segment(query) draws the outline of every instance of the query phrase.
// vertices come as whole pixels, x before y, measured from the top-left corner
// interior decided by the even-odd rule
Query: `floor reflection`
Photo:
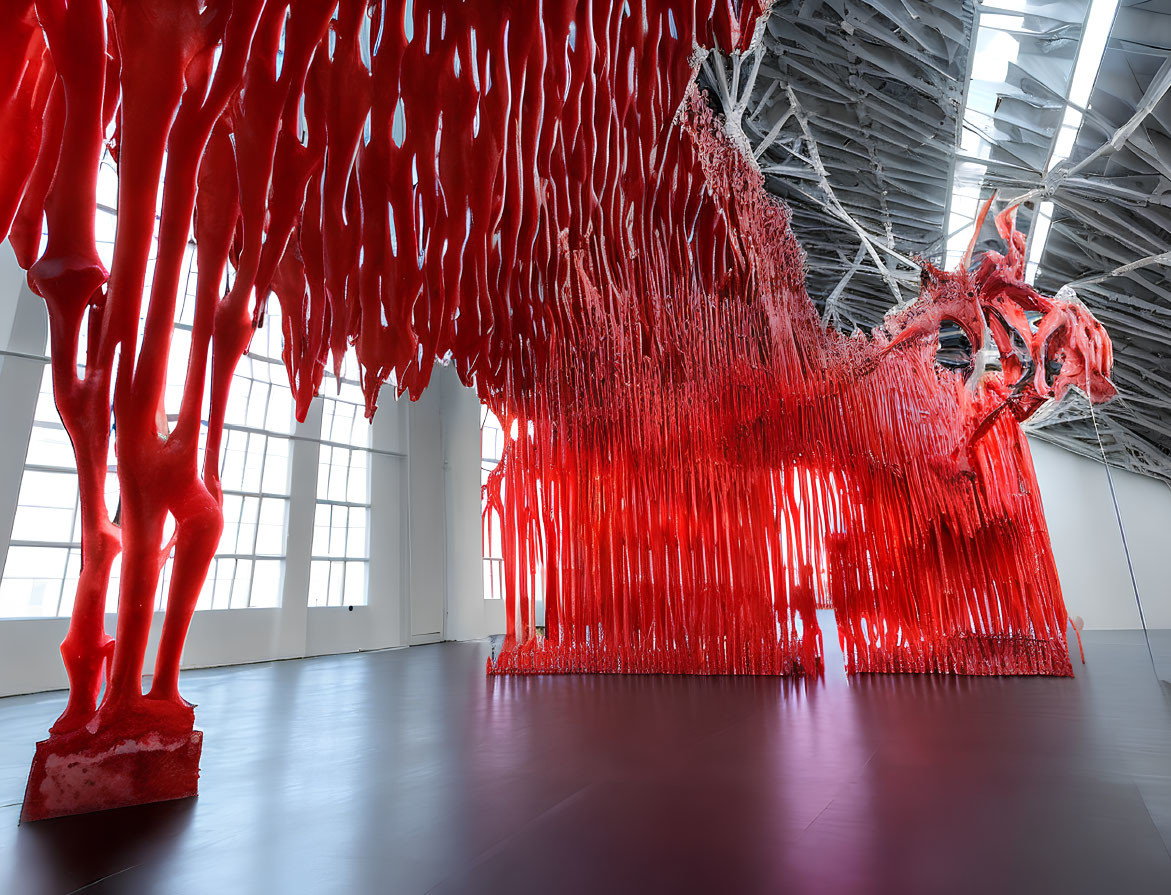
[[[834,639],[828,638],[824,678],[571,675],[485,678],[486,644],[454,644],[188,673],[183,684],[206,734],[200,798],[15,827],[32,744],[60,707],[61,695],[0,699],[0,890],[16,893],[99,892],[624,892],[628,891],[801,892],[1171,891],[1171,713],[1139,632],[1088,633],[1086,665],[1071,679],[867,675],[846,679]]]

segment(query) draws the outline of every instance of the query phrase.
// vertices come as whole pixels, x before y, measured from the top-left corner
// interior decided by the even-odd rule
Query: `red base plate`
[[[196,796],[203,732],[194,729],[171,732],[148,732],[135,736],[115,731],[92,733],[83,729],[38,742],[27,786],[20,822]]]

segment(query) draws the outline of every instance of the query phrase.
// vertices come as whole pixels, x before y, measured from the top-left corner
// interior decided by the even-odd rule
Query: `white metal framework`
[[[741,56],[710,57],[704,62],[703,81],[735,131],[747,140],[772,190],[792,207],[794,229],[807,253],[809,290],[828,324],[847,330],[878,325],[892,305],[918,293],[917,257],[954,264],[968,241],[977,207],[996,189],[1000,200],[1023,200],[1017,223],[1030,237],[1030,269],[1040,289],[1051,294],[1069,283],[1109,330],[1114,343],[1119,399],[1096,413],[1105,453],[1112,464],[1171,481],[1171,294],[1164,277],[1171,253],[1171,6],[1123,0],[952,0],[778,0],[755,47]],[[1089,457],[1103,458],[1086,403],[1076,396],[1030,422],[1030,432]],[[1001,248],[990,218],[976,249]]]

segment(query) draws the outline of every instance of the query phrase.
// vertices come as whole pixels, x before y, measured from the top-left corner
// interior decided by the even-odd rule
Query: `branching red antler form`
[[[514,434],[488,486],[490,509],[502,517],[509,634],[489,671],[815,672],[822,664],[815,603],[833,602],[850,670],[1069,673],[1061,598],[1020,419],[1073,383],[1098,401],[1109,397],[1109,340],[1081,305],[1042,297],[1021,281],[1023,249],[1007,217],[1007,256],[989,255],[975,272],[926,270],[922,299],[870,337],[847,338],[822,328],[803,286],[803,260],[783,208],[765,193],[760,172],[713,116],[693,85],[701,49],[746,50],[765,4],[730,0],[550,1],[541,5],[403,0],[110,0],[17,0],[0,11],[1,226],[50,312],[55,396],[77,456],[82,495],[83,574],[64,651],[71,701],[35,760],[23,816],[30,818],[193,793],[201,738],[176,683],[183,641],[223,525],[219,457],[230,381],[271,293],[282,305],[284,355],[299,419],[304,417],[329,365],[355,349],[371,416],[384,383],[417,398],[438,361],[449,361]],[[194,233],[198,266],[195,311],[180,407],[167,412],[165,382],[183,254]],[[1003,369],[971,387],[934,363],[934,339],[944,318],[957,321],[979,347],[990,327]],[[96,177],[104,150],[118,163],[118,229],[109,276],[95,252]],[[140,685],[159,571],[173,548],[175,562],[150,692]],[[116,636],[111,642],[101,622],[111,563],[123,551]],[[102,496],[112,430],[121,498],[119,517],[110,519]]]

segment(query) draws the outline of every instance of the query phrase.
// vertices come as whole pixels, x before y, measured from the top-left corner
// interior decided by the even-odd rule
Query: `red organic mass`
[[[301,419],[331,364],[355,349],[371,416],[384,382],[417,398],[438,360],[449,361],[514,434],[487,490],[502,523],[509,633],[489,672],[584,671],[777,674],[821,668],[817,602],[833,605],[850,671],[1070,674],[1065,614],[1021,420],[1073,384],[1098,402],[1112,396],[1107,334],[1077,301],[1045,298],[1023,282],[1023,242],[1007,211],[997,221],[1008,251],[949,273],[924,264],[922,296],[869,335],[846,336],[823,327],[804,288],[803,259],[784,210],[694,86],[703,47],[738,53],[749,46],[764,4],[729,0],[483,2],[431,0],[109,0],[9,0],[0,11],[0,226],[49,310],[54,397],[75,449],[81,488],[83,568],[63,656],[71,684],[68,706],[38,750],[22,816],[30,819],[194,793],[201,737],[176,683],[184,638],[223,526],[220,451],[229,382],[271,295],[282,305],[285,361]],[[199,284],[180,413],[170,421],[162,408],[184,247],[195,236]],[[978,349],[990,330],[1001,365],[968,381],[934,362],[942,321],[956,322]],[[95,250],[96,179],[104,152],[118,165],[118,225],[110,271]],[[173,551],[175,561],[150,691],[141,684],[159,570]],[[122,553],[115,637],[102,626],[112,563]],[[103,497],[112,437],[122,500],[112,520]],[[547,607],[543,633],[535,625],[538,588]]]

